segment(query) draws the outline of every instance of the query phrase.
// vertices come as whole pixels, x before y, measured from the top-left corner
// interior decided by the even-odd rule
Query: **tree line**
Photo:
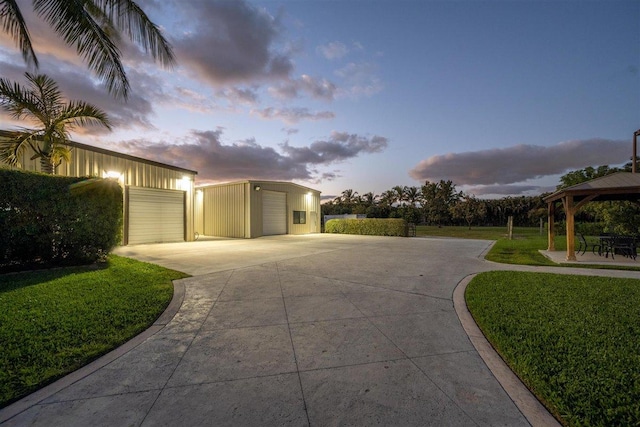
[[[340,196],[322,204],[322,215],[362,214],[370,218],[403,218],[409,222],[441,226],[446,225],[464,225],[470,227],[474,225],[490,226],[506,224],[508,216],[514,216],[514,225],[525,226],[533,226],[539,224],[539,219],[546,217],[547,207],[542,198],[547,195],[533,196],[506,197],[499,199],[480,199],[457,190],[455,184],[451,181],[440,180],[439,182],[426,181],[423,186],[396,186],[380,194],[369,192],[361,195],[351,189],[344,190]]]
[[[433,225],[498,226],[505,225],[509,216],[513,216],[515,226],[538,226],[540,219],[547,220],[547,205],[543,200],[549,193],[533,196],[504,197],[499,199],[480,199],[456,190],[455,184],[451,181],[440,180],[439,182],[426,182],[421,186],[396,186],[378,195],[370,192],[361,195],[351,189],[344,190],[341,195],[322,204],[322,213],[326,215],[361,214],[371,218],[403,218],[411,223]],[[585,234],[608,232],[623,234],[640,234],[640,205],[634,202],[622,201],[599,202],[595,201],[587,204],[576,216],[576,223],[594,224],[597,230],[585,227]],[[591,167],[569,172],[562,176],[555,190],[560,190],[590,180],[618,172],[631,172],[631,162],[621,168],[608,166]],[[561,205],[556,214],[556,221],[562,222],[565,218]]]

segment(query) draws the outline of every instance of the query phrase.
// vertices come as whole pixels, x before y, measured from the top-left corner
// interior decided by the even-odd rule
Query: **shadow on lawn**
[[[48,268],[44,266],[32,266],[34,269],[23,271],[4,272],[0,268],[0,293],[2,293],[21,288],[39,284],[44,282],[61,278],[73,274],[78,274],[110,268],[110,263],[107,259],[107,261],[78,266],[71,266]]]

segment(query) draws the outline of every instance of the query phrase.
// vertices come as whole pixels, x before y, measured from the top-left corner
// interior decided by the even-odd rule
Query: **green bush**
[[[575,228],[576,233],[580,233],[586,236],[598,236],[604,234],[605,230],[605,224],[599,222],[595,223],[576,223]]]
[[[42,267],[87,264],[103,258],[121,239],[122,221],[122,188],[113,180],[54,176],[28,172],[0,169],[0,268],[0,272],[12,271]]]
[[[333,219],[328,221],[325,225],[325,233],[369,235],[394,236],[398,236],[407,237],[407,222],[403,219],[384,219],[368,218],[366,219]]]

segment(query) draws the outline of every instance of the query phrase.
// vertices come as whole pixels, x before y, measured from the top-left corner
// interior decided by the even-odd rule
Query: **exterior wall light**
[[[119,180],[122,176],[123,175],[119,172],[115,171],[104,171],[102,175],[103,175],[103,178],[106,178]]]
[[[261,186],[259,185],[255,185],[254,188],[255,191],[259,191],[261,190]]]

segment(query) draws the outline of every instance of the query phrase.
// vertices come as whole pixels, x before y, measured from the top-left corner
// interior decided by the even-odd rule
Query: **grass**
[[[640,281],[631,279],[602,278],[508,271],[483,273],[475,277],[467,288],[466,298],[468,307],[487,338],[522,380],[565,425],[575,426],[624,425],[640,425],[640,313]]]
[[[153,265],[111,255],[103,267],[75,267],[4,275],[0,277],[0,341],[2,345],[0,356],[0,408],[79,368],[128,340],[150,326],[166,308],[173,295],[172,280],[185,277],[185,274]]]
[[[538,227],[514,227],[513,240],[508,240],[505,227],[473,227],[447,226],[443,227],[429,226],[417,226],[416,236],[427,237],[448,237],[493,240],[497,241],[485,257],[485,259],[500,263],[539,266],[555,266],[579,268],[626,270],[640,271],[640,266],[620,266],[593,264],[571,264],[567,263],[557,264],[541,254],[538,250],[545,250],[548,246],[546,233],[541,235]],[[561,251],[566,251],[566,235],[556,236],[554,241],[556,250]]]
[[[508,239],[506,227],[469,227],[451,226],[444,227],[428,226],[418,226],[416,230],[416,236],[451,237],[490,240],[495,240],[496,242],[485,258],[491,261],[502,263],[547,266],[556,266],[558,265],[539,253],[539,249],[547,249],[547,235],[545,231],[541,236],[539,228],[533,227],[514,227],[512,240]],[[566,250],[566,240],[564,236],[556,236],[555,241],[556,250]]]

